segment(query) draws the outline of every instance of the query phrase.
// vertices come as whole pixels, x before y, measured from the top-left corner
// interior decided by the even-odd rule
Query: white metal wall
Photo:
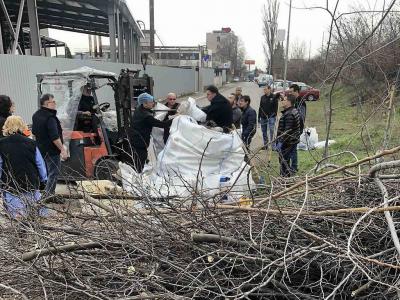
[[[30,123],[32,114],[37,110],[37,103],[36,74],[44,72],[72,70],[83,66],[87,66],[101,70],[113,72],[119,74],[120,70],[124,68],[137,69],[142,69],[141,65],[124,64],[107,62],[99,62],[88,60],[82,60],[28,56],[6,55],[0,55],[0,94],[5,94],[10,96],[16,103],[17,114],[22,116],[26,122]],[[173,91],[179,95],[192,93],[196,90],[195,73],[195,69],[187,69],[173,68],[161,66],[147,66],[147,74],[153,77],[155,82],[154,95],[157,98],[164,98],[168,92]],[[210,69],[205,69],[203,78],[206,85],[210,82]],[[211,82],[213,81],[213,77],[211,77]]]

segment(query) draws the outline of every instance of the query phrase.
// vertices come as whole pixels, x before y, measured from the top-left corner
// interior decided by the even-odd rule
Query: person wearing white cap
[[[172,122],[172,120],[161,121],[154,118],[154,113],[152,110],[155,104],[153,96],[147,93],[141,93],[138,98],[138,106],[133,114],[132,121],[131,131],[129,134],[130,146],[131,148],[129,152],[132,153],[130,162],[138,173],[141,173],[146,162],[148,153],[147,150],[150,142],[150,138],[153,127],[166,128],[170,126]]]

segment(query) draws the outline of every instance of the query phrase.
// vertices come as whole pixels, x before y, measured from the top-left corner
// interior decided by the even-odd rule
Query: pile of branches
[[[400,179],[392,170],[400,165],[399,161],[378,163],[365,174],[356,171],[358,166],[366,161],[359,161],[345,167],[328,170],[320,168],[308,176],[285,181],[280,178],[272,178],[269,184],[251,199],[252,205],[241,206],[236,203],[221,204],[222,194],[210,198],[198,192],[187,199],[164,199],[161,203],[151,199],[97,199],[85,194],[80,201],[81,209],[53,208],[56,212],[46,219],[26,219],[19,222],[2,220],[0,232],[0,295],[6,299],[345,299],[352,297],[359,299],[397,299],[400,295],[400,271],[399,256],[400,250],[397,234],[400,217]]]

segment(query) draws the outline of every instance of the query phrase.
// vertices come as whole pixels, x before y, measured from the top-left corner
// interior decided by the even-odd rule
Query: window
[[[220,36],[217,36],[217,42],[220,42]]]

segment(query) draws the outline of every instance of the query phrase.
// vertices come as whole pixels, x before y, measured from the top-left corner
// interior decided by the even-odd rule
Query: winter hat
[[[147,93],[143,93],[139,95],[137,101],[138,101],[138,105],[141,105],[147,102],[154,102],[154,97],[151,95]]]

